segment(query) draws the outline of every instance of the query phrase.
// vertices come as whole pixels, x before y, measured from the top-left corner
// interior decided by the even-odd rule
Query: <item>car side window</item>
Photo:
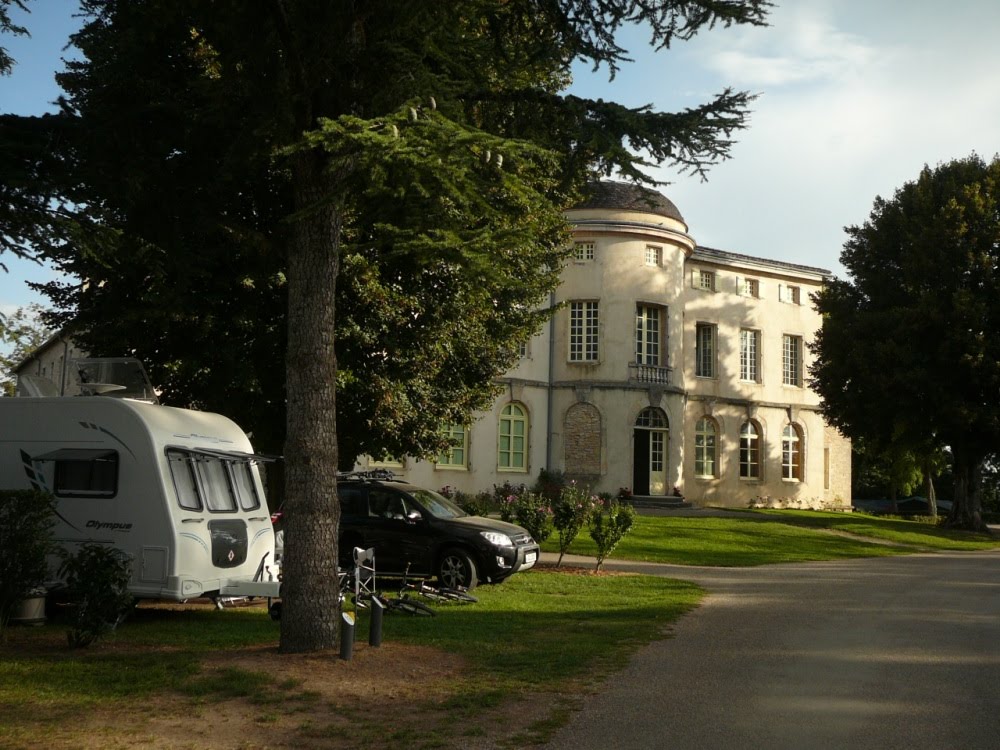
[[[337,491],[343,515],[355,516],[362,515],[367,515],[367,511],[364,507],[364,488],[356,485],[338,485]]]
[[[405,510],[402,496],[396,492],[380,488],[370,488],[369,493],[369,514],[376,517],[390,519],[405,519]]]

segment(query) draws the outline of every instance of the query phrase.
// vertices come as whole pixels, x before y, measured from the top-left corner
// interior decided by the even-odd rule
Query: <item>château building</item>
[[[476,415],[473,423],[448,428],[455,446],[436,460],[404,459],[388,466],[413,483],[435,489],[446,486],[472,493],[506,482],[533,485],[541,469],[559,471],[598,492],[627,488],[636,496],[671,496],[676,490],[695,505],[745,506],[754,502],[791,504],[802,507],[850,507],[850,442],[823,421],[817,395],[808,387],[809,343],[822,323],[809,298],[831,275],[824,269],[748,256],[697,245],[676,205],[658,192],[622,182],[595,183],[588,200],[567,212],[574,245],[554,301],[562,304],[548,325],[523,347],[518,364],[500,379],[505,389],[490,411]],[[362,457],[359,468],[376,466]]]

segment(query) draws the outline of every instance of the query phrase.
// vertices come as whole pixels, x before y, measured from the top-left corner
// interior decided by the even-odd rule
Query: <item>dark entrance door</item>
[[[633,439],[634,448],[633,459],[633,483],[632,490],[634,495],[643,496],[649,495],[649,489],[650,469],[649,465],[650,445],[650,430],[635,429]]]

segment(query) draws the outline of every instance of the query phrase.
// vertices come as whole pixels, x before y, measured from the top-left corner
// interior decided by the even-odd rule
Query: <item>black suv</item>
[[[339,549],[342,567],[352,566],[351,555],[355,547],[374,548],[376,570],[379,575],[401,574],[405,571],[417,576],[437,577],[444,586],[472,588],[480,582],[498,583],[518,571],[530,569],[538,561],[539,547],[523,527],[493,519],[469,515],[453,502],[435,492],[394,480],[388,472],[357,472],[344,475],[337,481],[341,507]]]

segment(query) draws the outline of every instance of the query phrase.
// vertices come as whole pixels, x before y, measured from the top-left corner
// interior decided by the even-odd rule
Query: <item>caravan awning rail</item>
[[[282,460],[282,456],[272,456],[263,454],[249,453],[241,451],[227,451],[209,448],[198,447],[192,448],[184,446],[180,446],[168,445],[167,450],[174,450],[190,454],[205,456],[207,458],[214,458],[231,461],[250,463],[269,463]]]

